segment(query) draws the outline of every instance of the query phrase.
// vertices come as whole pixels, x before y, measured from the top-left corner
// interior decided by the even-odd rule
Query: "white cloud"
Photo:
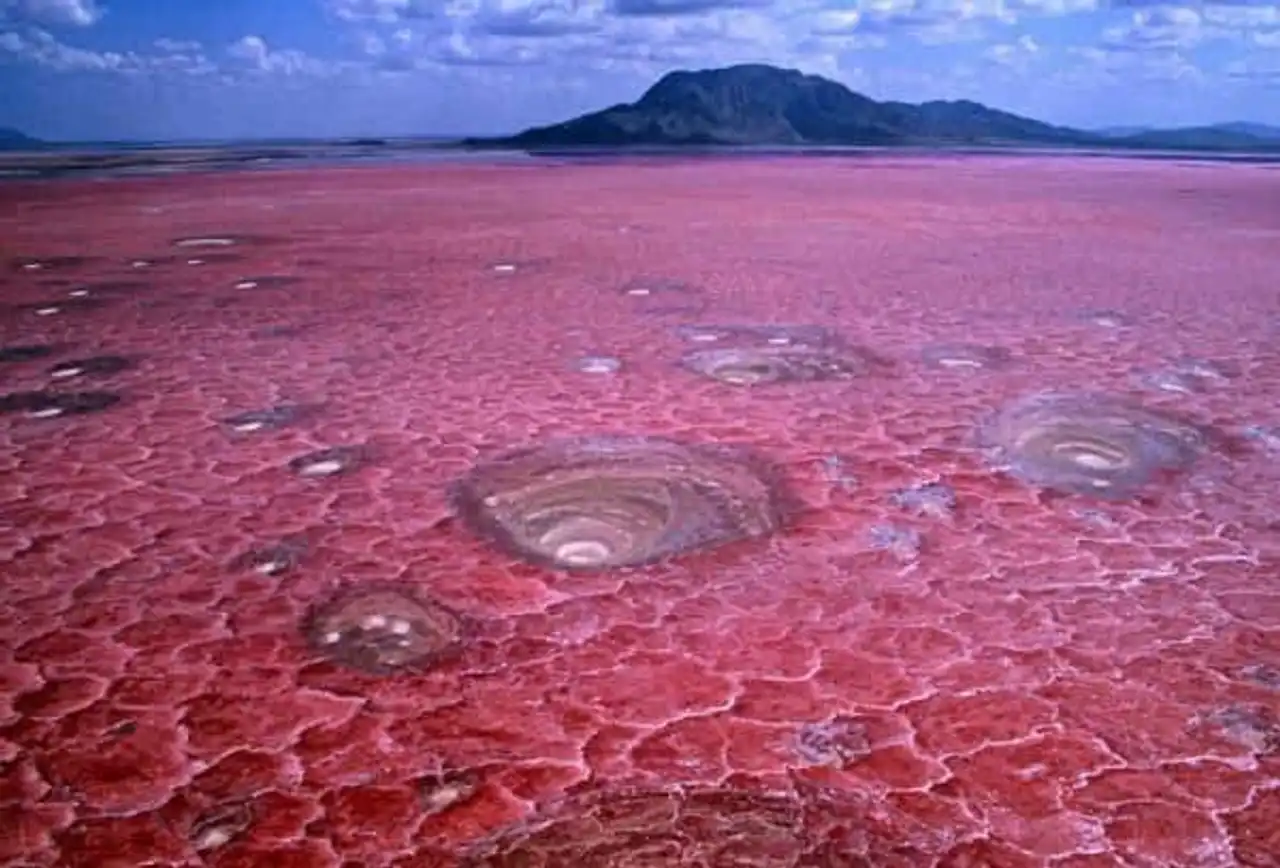
[[[435,0],[326,0],[326,5],[330,12],[342,20],[352,22],[375,22],[389,24],[405,20],[436,18],[446,4]]]
[[[1264,26],[1273,26],[1280,25],[1280,5],[1256,3],[1247,5],[1210,4],[1204,7],[1203,12],[1204,20],[1210,24],[1233,29],[1247,29]]]
[[[61,72],[109,72],[126,73],[142,71],[147,65],[144,58],[132,52],[97,52],[73,47],[60,42],[45,30],[33,29],[23,33],[11,32],[0,34],[0,51],[14,59]]]
[[[1057,74],[1061,82],[1079,85],[1091,79],[1095,82],[1098,76],[1111,81],[1137,81],[1198,83],[1205,80],[1205,74],[1181,52],[1173,49],[1157,51],[1133,51],[1127,46],[1105,46],[1099,47],[1093,46],[1075,47],[1068,50],[1068,54],[1085,61],[1085,69],[1065,70]]]
[[[86,27],[94,24],[102,17],[103,11],[94,0],[0,0],[0,22],[21,23],[42,26],[65,26]]]
[[[1103,34],[1103,45],[1115,50],[1175,50],[1189,47],[1199,42],[1204,37],[1202,16],[1195,10],[1187,7],[1162,5],[1136,11],[1126,25],[1106,29]]]
[[[266,74],[323,76],[341,69],[342,65],[322,62],[297,51],[272,49],[260,36],[246,36],[227,48],[223,62],[216,62],[208,56],[199,42],[161,37],[152,43],[150,51],[138,52],[93,51],[65,44],[46,31],[38,29],[0,33],[0,55],[7,55],[12,59],[57,72],[87,72],[125,74],[177,74],[203,76],[218,73],[231,77],[240,74]]]
[[[346,65],[339,63],[332,63],[320,60],[300,51],[289,49],[272,49],[262,37],[255,35],[246,35],[226,48],[226,55],[231,62],[229,71],[245,71],[258,74],[274,74],[288,76],[326,76],[340,71]]]
[[[1262,83],[1270,85],[1280,85],[1280,62],[1272,54],[1264,59],[1254,56],[1244,58],[1227,65],[1226,72],[1228,78],[1240,81]]]
[[[990,46],[984,53],[984,58],[997,65],[1017,70],[1025,70],[1030,64],[1041,52],[1040,46],[1031,36],[1024,34],[1011,43],[1000,43]]]

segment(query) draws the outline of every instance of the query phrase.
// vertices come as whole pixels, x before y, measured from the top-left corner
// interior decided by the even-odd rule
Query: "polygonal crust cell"
[[[822,857],[823,845],[807,830],[803,805],[797,798],[728,789],[704,788],[683,790],[608,790],[572,797],[529,820],[473,846],[461,857],[461,868],[658,868],[662,866],[751,866],[757,868],[817,868]]]

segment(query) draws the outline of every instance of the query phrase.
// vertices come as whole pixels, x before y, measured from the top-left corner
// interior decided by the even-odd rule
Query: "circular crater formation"
[[[1081,312],[1078,317],[1084,322],[1106,329],[1122,329],[1132,327],[1133,319],[1123,312],[1111,309],[1095,309]]]
[[[660,438],[606,436],[560,440],[510,452],[477,466],[455,484],[450,495],[459,518],[473,533],[515,556],[536,565],[565,570],[597,570],[640,565],[742,539],[763,537],[777,531],[784,523],[787,507],[776,470],[738,450],[721,445],[688,445]]]
[[[699,325],[682,325],[675,329],[676,335],[686,342],[699,344],[736,345],[745,344],[784,347],[788,346],[819,347],[833,346],[839,343],[838,335],[828,327],[805,324],[729,325],[719,324]]]
[[[89,257],[77,256],[53,256],[51,257],[25,257],[14,260],[11,265],[15,270],[28,273],[75,268],[86,264],[91,261]]]
[[[287,275],[262,275],[242,278],[234,284],[233,288],[239,290],[247,290],[281,288],[294,285],[302,281],[299,277]]]
[[[302,627],[308,645],[334,663],[372,675],[388,675],[404,672],[421,672],[457,650],[463,638],[464,622],[462,617],[449,608],[401,587],[382,585],[345,589],[313,608]]]
[[[104,306],[104,301],[100,299],[87,297],[78,297],[45,302],[40,302],[24,304],[17,306],[19,311],[41,317],[57,316],[61,314],[93,310],[98,309]]]
[[[67,296],[73,298],[85,298],[106,295],[120,295],[131,296],[151,290],[153,286],[147,282],[124,280],[113,280],[77,284],[67,291]]]
[[[701,376],[734,386],[753,386],[793,382],[810,382],[852,379],[870,373],[873,361],[866,355],[856,351],[796,346],[763,346],[759,347],[731,347],[692,351],[685,354],[680,361],[682,367]]]
[[[278,542],[252,548],[233,559],[228,568],[233,571],[251,571],[264,576],[277,576],[297,566],[307,552],[306,542],[300,539],[287,539]]]
[[[327,448],[306,453],[291,460],[288,465],[289,469],[298,476],[308,478],[331,477],[350,472],[367,463],[369,457],[363,448],[355,446],[340,446]]]
[[[31,418],[56,418],[64,416],[90,414],[103,411],[119,403],[123,399],[118,394],[106,392],[71,392],[25,391],[0,395],[0,413],[24,413]]]
[[[265,409],[242,412],[222,419],[220,423],[235,433],[247,434],[282,428],[298,422],[315,412],[317,408],[311,405],[291,404],[280,404]]]
[[[574,367],[582,373],[602,375],[614,374],[620,371],[622,367],[622,361],[615,357],[594,355],[580,357],[574,361]]]
[[[921,355],[925,365],[931,368],[945,370],[971,371],[1001,369],[1008,366],[1012,360],[1012,354],[1007,348],[968,343],[943,343],[926,347]]]
[[[530,819],[472,845],[461,856],[462,868],[657,868],[661,866],[783,868],[843,863],[824,860],[837,856],[812,826],[802,801],[793,796],[708,787],[664,790],[621,789],[589,792],[564,799]]]
[[[701,312],[705,306],[703,294],[697,287],[681,280],[658,276],[641,276],[626,282],[620,289],[620,293],[634,304],[641,313],[652,315],[695,315]]]
[[[226,235],[188,236],[173,239],[170,244],[177,249],[188,251],[221,250],[243,245],[251,240],[247,237],[231,234]]]
[[[993,416],[979,431],[979,442],[991,451],[997,464],[1027,484],[1065,493],[1093,495],[1109,499],[1129,498],[1151,484],[1188,470],[1206,445],[1206,432],[1197,426],[1112,395],[1083,393],[1039,393],[1012,403]]]
[[[60,362],[49,369],[48,374],[55,379],[67,379],[85,376],[89,377],[110,376],[135,368],[135,361],[129,357],[117,355],[103,355]]]

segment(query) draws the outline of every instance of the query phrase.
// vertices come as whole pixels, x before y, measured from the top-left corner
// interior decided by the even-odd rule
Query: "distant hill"
[[[700,146],[892,146],[1001,145],[1145,148],[1280,149],[1280,139],[1267,139],[1242,129],[1219,129],[1215,134],[1172,135],[1176,132],[1125,130],[1123,136],[1068,128],[1001,111],[970,101],[938,101],[922,103],[878,102],[829,79],[762,64],[744,64],[724,68],[666,73],[634,103],[620,104],[554,125],[533,128],[510,137],[465,139],[463,145],[478,148],[514,148],[532,150],[587,148]]]
[[[1275,126],[1263,124],[1246,122],[1233,122],[1215,125],[1216,128],[1230,132],[1251,136],[1263,139],[1280,141],[1280,126]]]
[[[1180,150],[1270,150],[1280,146],[1280,128],[1245,122],[1235,122],[1194,127],[1166,129],[1146,129],[1113,133],[1111,139],[1113,144],[1131,144],[1141,147]]]
[[[0,127],[0,150],[22,150],[40,147],[43,143],[39,140],[26,135],[16,129]]]

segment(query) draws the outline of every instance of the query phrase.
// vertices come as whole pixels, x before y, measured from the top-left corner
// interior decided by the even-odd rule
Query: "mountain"
[[[878,102],[828,79],[762,64],[746,64],[717,69],[672,72],[663,76],[634,103],[620,104],[557,124],[529,129],[510,137],[465,139],[461,144],[475,148],[513,148],[529,150],[588,148],[706,146],[874,146],[1019,145],[1142,148],[1280,149],[1280,139],[1269,140],[1240,129],[1181,136],[1154,131],[1126,129],[1115,135],[1056,126],[963,100],[922,103]]]
[[[1280,130],[1263,125],[1239,122],[1204,126],[1167,129],[1149,129],[1136,133],[1111,137],[1111,144],[1119,146],[1129,145],[1146,148],[1178,150],[1274,150],[1280,147]]]
[[[1259,139],[1280,141],[1280,127],[1258,123],[1242,122],[1230,122],[1213,125],[1214,129],[1247,136],[1251,136]]]
[[[43,144],[40,140],[30,137],[15,129],[0,127],[0,150],[24,150],[38,148]]]
[[[1152,131],[1152,128],[1140,126],[1115,126],[1111,127],[1100,128],[1092,131],[1094,133],[1101,136],[1117,138],[1134,136],[1144,134]]]

